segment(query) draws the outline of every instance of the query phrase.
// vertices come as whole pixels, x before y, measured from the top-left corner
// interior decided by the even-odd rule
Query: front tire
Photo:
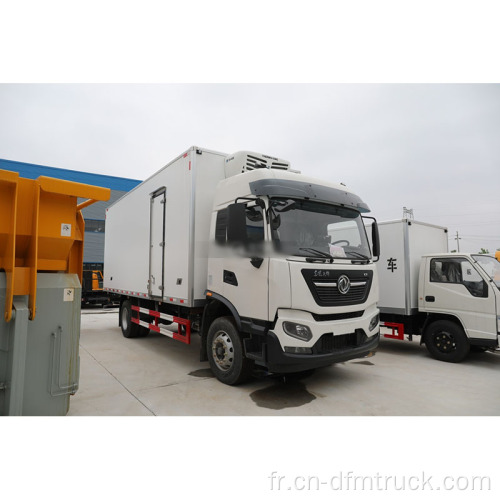
[[[252,369],[252,362],[244,356],[242,341],[232,317],[221,317],[214,320],[209,329],[207,337],[207,353],[210,366],[212,371],[218,380],[228,385],[236,385],[245,381],[250,377]]]
[[[443,361],[456,363],[462,361],[469,353],[470,349],[470,345],[467,337],[461,326],[447,320],[439,320],[429,325],[426,330],[424,336],[424,341],[428,350],[433,357],[439,360]]]

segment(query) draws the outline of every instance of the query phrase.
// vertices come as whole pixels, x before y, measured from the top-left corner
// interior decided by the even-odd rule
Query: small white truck
[[[104,289],[121,296],[119,323],[125,337],[142,337],[153,331],[189,344],[192,331],[201,335],[201,361],[208,361],[218,380],[231,385],[245,381],[255,365],[273,373],[300,372],[367,355],[377,347],[379,340],[378,281],[372,254],[378,255],[378,237],[376,220],[372,228],[373,252],[368,242],[362,215],[370,210],[361,199],[343,186],[306,177],[290,169],[289,162],[258,153],[242,152],[230,155],[193,146],[107,209],[105,230]]]
[[[392,334],[384,337],[399,339],[420,335],[431,355],[438,360],[453,362],[461,362],[471,350],[494,350],[499,348],[500,322],[500,264],[493,256],[464,253],[448,253],[448,233],[446,228],[407,219],[379,223],[380,243],[380,258],[377,264],[380,283],[380,295],[379,306],[382,325],[392,329]]]

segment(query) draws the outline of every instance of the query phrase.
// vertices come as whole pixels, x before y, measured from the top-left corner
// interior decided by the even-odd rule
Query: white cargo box
[[[412,315],[418,313],[418,282],[421,257],[428,253],[448,252],[448,232],[446,228],[412,220],[403,219],[378,223],[380,238],[380,258],[377,264],[380,290],[379,297],[379,306],[381,313],[404,315]]]
[[[108,208],[106,215],[106,230],[104,260],[104,286],[106,290],[137,297],[154,299],[190,307],[195,306],[205,298],[207,275],[208,240],[214,192],[219,181],[225,178],[224,170],[226,154],[192,147]]]

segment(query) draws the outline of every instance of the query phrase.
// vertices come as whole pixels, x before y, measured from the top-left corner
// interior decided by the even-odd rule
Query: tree
[[[479,252],[479,254],[489,254],[489,250],[482,248],[481,249]]]

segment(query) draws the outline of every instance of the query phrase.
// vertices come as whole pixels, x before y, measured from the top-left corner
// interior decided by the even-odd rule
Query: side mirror
[[[233,203],[227,207],[227,214],[228,218],[227,223],[227,240],[231,243],[238,243],[243,244],[247,242],[246,213],[246,206],[242,203]]]
[[[380,241],[378,227],[377,221],[374,218],[372,226],[372,234],[373,256],[378,258],[380,257]]]

